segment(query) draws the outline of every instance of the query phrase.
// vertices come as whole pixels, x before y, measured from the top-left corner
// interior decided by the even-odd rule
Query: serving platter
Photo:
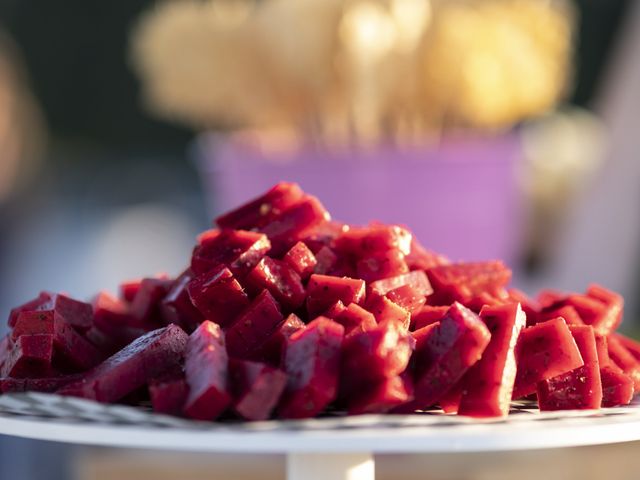
[[[445,414],[436,409],[410,415],[376,415],[346,416],[337,411],[321,418],[293,421],[236,422],[198,422],[156,414],[144,407],[99,404],[91,401],[49,394],[21,393],[0,396],[0,434],[75,444],[197,452],[271,453],[288,454],[288,479],[337,478],[365,480],[374,478],[373,453],[437,453],[497,451],[569,447],[624,442],[640,440],[640,400],[636,399],[631,405],[594,411],[539,412],[533,403],[513,401],[511,414],[503,419],[479,420]]]

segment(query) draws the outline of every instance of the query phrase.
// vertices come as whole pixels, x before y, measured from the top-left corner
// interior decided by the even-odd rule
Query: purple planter
[[[262,192],[281,180],[296,182],[306,191],[319,197],[335,219],[351,223],[365,224],[372,220],[408,225],[425,246],[456,259],[479,259],[500,258],[510,262],[516,257],[521,224],[521,200],[515,172],[520,156],[520,143],[514,135],[487,139],[465,139],[445,141],[440,146],[409,149],[381,148],[367,151],[323,152],[313,148],[285,155],[269,156],[257,148],[236,138],[208,135],[198,141],[198,158],[213,213],[219,213],[234,207]]]

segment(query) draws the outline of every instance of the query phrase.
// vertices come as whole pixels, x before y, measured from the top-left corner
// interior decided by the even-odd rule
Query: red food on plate
[[[295,314],[290,314],[286,319],[279,324],[264,344],[255,355],[256,358],[273,366],[281,366],[284,360],[284,356],[288,339],[298,330],[305,328],[304,322]]]
[[[305,290],[300,276],[285,262],[268,257],[264,257],[247,276],[244,283],[254,293],[259,292],[264,289],[268,290],[279,303],[288,311],[292,311],[298,309],[304,302],[306,297]]]
[[[226,348],[230,356],[247,359],[252,358],[255,354],[267,341],[282,321],[283,317],[278,304],[267,290],[263,290],[256,298],[225,331]]]
[[[303,329],[296,332],[290,337],[287,345],[284,365],[288,380],[283,398],[278,408],[278,415],[282,418],[306,418],[315,416],[337,397],[340,363],[340,351],[345,329],[337,323],[324,317],[318,317]]]
[[[413,389],[411,379],[407,376],[392,376],[394,377],[384,378],[373,383],[362,390],[353,394],[349,400],[347,406],[348,414],[355,415],[373,413],[385,413],[412,400],[413,396]]]
[[[589,409],[600,409],[603,397],[600,369],[594,332],[591,326],[574,326],[569,327],[573,337],[580,351],[584,365],[566,373],[538,383],[537,394],[540,410]]]
[[[477,417],[489,417],[504,416],[508,414],[516,375],[516,361],[515,348],[519,337],[526,324],[526,317],[518,302],[501,306],[489,306],[482,309],[480,317],[490,332],[491,338],[479,361],[468,371],[463,380],[463,392],[458,411],[462,415]]]
[[[313,272],[318,262],[315,256],[305,243],[301,242],[298,242],[284,255],[283,260],[299,275],[302,280],[306,280]]]
[[[307,297],[306,304],[308,313],[311,318],[324,312],[338,301],[340,301],[346,306],[352,303],[361,304],[365,298],[365,283],[363,280],[344,277],[337,277],[325,275],[313,274],[310,278],[307,287]]]
[[[26,335],[22,335],[10,343],[0,372],[0,376],[5,377],[17,377],[15,378],[49,376],[51,372],[51,367],[53,352],[54,336],[49,334],[30,334]]]
[[[154,412],[178,416],[182,414],[189,390],[184,374],[181,370],[180,372],[167,375],[150,381],[148,386],[150,399]]]
[[[160,313],[165,324],[175,324],[179,326],[188,333],[192,332],[204,319],[202,314],[193,304],[189,296],[187,288],[193,277],[189,271],[185,271],[178,277],[173,282],[166,295],[162,300],[160,304]]]
[[[513,398],[520,398],[535,392],[538,383],[568,372],[584,365],[580,352],[566,323],[563,318],[556,318],[525,329],[521,333],[516,349],[517,363],[517,372],[514,390]]]
[[[410,408],[417,409],[429,407],[433,405],[444,395],[461,379],[468,369],[478,362],[490,341],[490,332],[483,322],[471,311],[458,303],[454,303],[450,308],[445,316],[439,323],[425,327],[429,331],[426,335],[416,332],[415,372],[414,393],[415,399]]]
[[[343,326],[345,330],[345,337],[363,332],[369,331],[377,327],[377,323],[373,314],[356,304],[352,303],[336,316],[332,319]]]
[[[224,327],[231,323],[249,303],[249,298],[244,289],[229,269],[223,266],[218,267],[195,278],[188,284],[187,289],[190,298],[193,304],[205,318]]]
[[[285,388],[287,381],[287,375],[282,371],[262,363],[238,360],[232,360],[230,364],[230,378],[233,392],[232,409],[241,417],[248,420],[267,420],[276,406]]]
[[[231,397],[228,378],[229,362],[225,344],[225,335],[218,325],[209,321],[204,321],[189,337],[186,344],[185,357],[185,375],[189,390],[184,409],[184,414],[188,417],[200,420],[213,420],[223,413],[231,403]]]

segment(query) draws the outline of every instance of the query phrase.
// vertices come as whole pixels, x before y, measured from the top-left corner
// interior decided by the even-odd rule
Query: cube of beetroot
[[[185,373],[189,391],[184,410],[185,415],[191,418],[201,420],[212,420],[218,417],[231,403],[228,381],[228,357],[225,344],[225,335],[218,325],[209,321],[204,321],[191,335],[188,340],[185,357]]]
[[[409,269],[405,261],[405,255],[399,250],[396,249],[372,253],[364,257],[360,257],[356,263],[356,268],[357,276],[368,282],[370,282],[407,273]]]
[[[456,301],[466,304],[471,300],[484,292],[492,294],[506,287],[511,278],[511,271],[500,261],[461,263],[438,266],[427,270],[427,274],[435,293],[430,299],[430,304],[444,305]]]
[[[118,401],[142,387],[152,378],[156,378],[168,371],[174,371],[180,364],[184,356],[188,337],[180,327],[172,325],[152,331],[137,339],[90,371],[81,379],[62,388],[58,393],[90,399],[105,403],[112,403]]]
[[[423,328],[428,333],[424,335],[419,331],[413,333],[416,340],[416,348],[414,356],[415,370],[415,400],[404,407],[410,409],[422,409],[433,405],[454,386],[473,365],[480,359],[490,340],[490,332],[483,322],[471,311],[458,303],[454,303],[445,316],[440,322]]]
[[[515,349],[520,333],[526,324],[526,317],[519,304],[515,303],[502,306],[483,308],[480,317],[491,333],[491,338],[481,358],[467,373],[462,381],[462,388],[463,392],[458,411],[462,415],[477,417],[487,417],[506,416],[509,411],[516,374],[516,362]]]
[[[326,221],[328,222],[323,222],[306,231],[301,240],[316,256],[323,247],[330,246],[334,241],[337,238],[350,228],[349,226],[343,223],[334,221]]]
[[[603,396],[602,386],[594,331],[591,326],[570,326],[569,328],[578,347],[584,362],[583,366],[553,378],[540,382],[537,387],[537,396],[540,410],[594,409],[600,408]]]
[[[596,346],[600,370],[600,374],[603,393],[602,407],[612,407],[620,405],[625,405],[630,403],[634,394],[634,383],[633,379],[624,373],[621,368],[614,364],[611,360],[609,356],[608,340],[606,336],[596,335]]]
[[[385,296],[379,296],[374,294],[368,298],[366,308],[372,313],[379,324],[392,323],[402,326],[405,330],[409,329],[411,318],[410,312],[389,299]]]
[[[409,402],[413,397],[413,389],[409,376],[395,376],[382,379],[371,385],[363,391],[359,392],[349,399],[347,408],[349,414],[354,415],[372,413],[385,413],[394,408]]]
[[[146,333],[145,329],[131,326],[134,322],[129,312],[129,306],[121,300],[111,295],[107,292],[101,292],[92,300],[94,312],[93,325],[85,334],[85,337],[102,352],[106,352],[110,355],[114,353]]]
[[[640,363],[624,346],[616,336],[608,336],[608,353],[611,360],[614,364],[621,368],[624,373],[633,379],[634,383],[634,391],[637,393],[640,389]]]
[[[338,257],[334,251],[328,246],[323,246],[316,254],[316,265],[313,273],[324,275],[330,274],[336,267],[339,261]]]
[[[167,294],[160,303],[160,311],[165,324],[175,324],[180,326],[188,333],[192,332],[204,319],[203,315],[192,303],[188,293],[187,286],[193,278],[192,274],[188,271],[181,274],[173,283]]]
[[[276,406],[285,388],[288,379],[284,372],[263,363],[238,360],[233,359],[230,363],[230,379],[232,387],[233,401],[233,409],[238,415],[247,420],[267,420]]]
[[[187,286],[187,290],[192,303],[202,314],[206,318],[222,326],[230,324],[249,303],[249,298],[230,270],[224,266],[220,266],[193,279]]]
[[[4,361],[2,370],[0,376],[5,377],[14,377],[18,378],[29,377],[49,376],[51,372],[51,365],[53,354],[53,344],[54,340],[53,335],[33,334],[35,335],[23,335],[14,340],[10,345],[7,356]]]
[[[613,407],[621,405],[628,405],[633,398],[634,392],[634,383],[633,379],[619,370],[609,365],[601,368],[600,372],[603,394],[602,407]]]
[[[331,318],[335,321],[343,326],[345,330],[345,338],[349,336],[375,329],[378,326],[376,320],[373,314],[356,304],[352,303],[336,316]]]
[[[268,290],[263,290],[254,300],[225,331],[226,348],[230,356],[241,358],[253,358],[259,350],[267,341],[283,320],[278,304]]]
[[[22,336],[43,334],[52,336],[55,350],[54,367],[75,371],[84,371],[98,364],[104,358],[99,350],[83,337],[62,317],[53,310],[44,310],[42,311],[30,311],[20,313],[12,333],[12,339],[17,340]]]
[[[379,325],[370,330],[352,335],[343,341],[341,368],[341,378],[343,384],[352,384],[356,381],[375,381],[399,375],[407,368],[415,343],[414,338],[397,324],[392,322]]]
[[[139,288],[130,305],[129,312],[132,318],[132,326],[148,329],[156,327],[162,323],[160,312],[160,303],[167,294],[173,282],[173,281],[167,278],[162,277],[158,278],[144,278],[140,283]]]
[[[248,289],[253,292],[259,292],[264,289],[268,290],[279,303],[288,311],[295,310],[303,304],[305,299],[305,290],[300,277],[289,265],[282,261],[273,259],[269,257],[264,257],[246,277],[245,282]]]
[[[344,333],[344,327],[324,317],[318,317],[305,328],[293,334],[287,343],[285,362],[285,368],[288,378],[287,386],[282,400],[278,409],[278,415],[283,418],[302,418],[313,417],[319,413],[336,398],[338,385],[340,362],[340,350]]]
[[[344,277],[336,277],[324,275],[314,274],[310,277],[307,287],[307,310],[311,318],[325,311],[339,300],[346,306],[352,303],[362,303],[365,297],[365,283],[363,280]]]
[[[283,364],[287,341],[292,334],[301,329],[305,328],[305,325],[299,317],[294,314],[290,314],[284,321],[280,323],[264,345],[260,349],[255,357],[273,366],[279,366]]]
[[[624,299],[618,294],[599,285],[592,284],[587,290],[587,296],[600,301],[607,307],[594,327],[598,332],[612,332],[619,326],[622,321],[622,315],[624,308]]]
[[[412,272],[372,282],[369,287],[371,292],[382,296],[386,296],[395,303],[410,311],[412,313],[420,309],[426,301],[426,297],[434,292],[425,273],[421,271],[414,271]]]
[[[450,264],[450,261],[445,257],[429,250],[422,246],[413,235],[410,247],[410,251],[405,259],[410,270],[426,270],[437,266]]]
[[[254,267],[271,248],[270,242],[266,235],[256,232],[237,230],[209,230],[198,237],[198,244],[194,249],[191,261],[191,269],[197,276],[222,265],[226,266],[237,276],[243,276]]]
[[[131,303],[137,294],[141,286],[142,280],[141,278],[138,279],[128,280],[120,284],[119,287],[120,298],[127,303]]]
[[[449,307],[445,306],[436,306],[426,305],[412,315],[411,320],[412,330],[417,330],[429,325],[439,322],[446,314]]]
[[[317,259],[310,249],[302,242],[297,242],[283,257],[284,262],[288,264],[300,277],[301,279],[305,280],[313,273],[317,263]]]
[[[566,323],[563,318],[556,318],[522,330],[516,349],[517,369],[513,398],[520,398],[536,391],[536,385],[540,382],[571,371],[584,365],[580,352]]]
[[[346,308],[344,304],[340,301],[337,301],[337,302],[326,310],[322,315],[333,320],[335,320]]]
[[[39,311],[52,310],[57,315],[64,319],[66,323],[72,326],[79,332],[86,332],[92,325],[92,320],[93,310],[90,304],[76,300],[63,294],[51,295],[50,308],[44,305],[39,308]]]
[[[12,309],[10,313],[8,321],[8,325],[12,328],[14,327],[17,320],[19,314],[25,311],[33,311],[40,310],[44,308],[50,308],[53,295],[49,292],[41,292],[36,298],[29,301],[19,306]]]
[[[238,229],[243,229],[248,230],[261,227],[269,223],[278,216],[285,210],[302,199],[304,193],[297,184],[284,182],[280,182],[264,194],[233,210],[217,218],[215,221],[221,228]]]
[[[330,220],[330,215],[318,199],[308,195],[289,207],[259,229],[263,233],[267,235],[272,245],[271,253],[275,256],[282,254],[292,247],[294,244],[301,240],[315,227]]]
[[[335,240],[336,249],[341,253],[354,256],[357,258],[365,258],[377,253],[396,250],[405,255],[410,254],[412,236],[410,232],[404,228],[394,225],[373,224],[366,227],[358,227],[352,226]]]
[[[538,323],[541,322],[559,317],[562,317],[568,325],[583,326],[585,325],[580,316],[574,307],[570,305],[564,305],[557,307],[550,307],[541,311],[538,316]]]
[[[149,383],[148,388],[152,406],[154,412],[165,414],[178,416],[182,414],[189,390],[184,373],[175,373],[155,379],[152,379]]]

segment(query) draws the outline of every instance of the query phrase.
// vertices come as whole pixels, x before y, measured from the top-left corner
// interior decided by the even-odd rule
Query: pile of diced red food
[[[296,184],[280,183],[260,197],[216,219],[216,228],[200,234],[187,269],[175,279],[162,276],[123,283],[118,298],[101,291],[90,304],[48,292],[10,311],[10,333],[0,343],[0,390],[5,393],[27,391],[54,392],[109,403],[151,403],[154,411],[201,420],[236,418],[251,420],[312,417],[328,411],[350,413],[409,413],[433,407],[473,417],[507,416],[512,399],[536,399],[541,410],[590,409],[628,404],[640,387],[640,344],[615,332],[622,318],[623,300],[619,295],[594,284],[580,295],[545,291],[535,300],[508,286],[512,272],[499,261],[455,263],[422,247],[405,227],[375,223],[362,227],[334,222],[317,198],[305,194]]]

